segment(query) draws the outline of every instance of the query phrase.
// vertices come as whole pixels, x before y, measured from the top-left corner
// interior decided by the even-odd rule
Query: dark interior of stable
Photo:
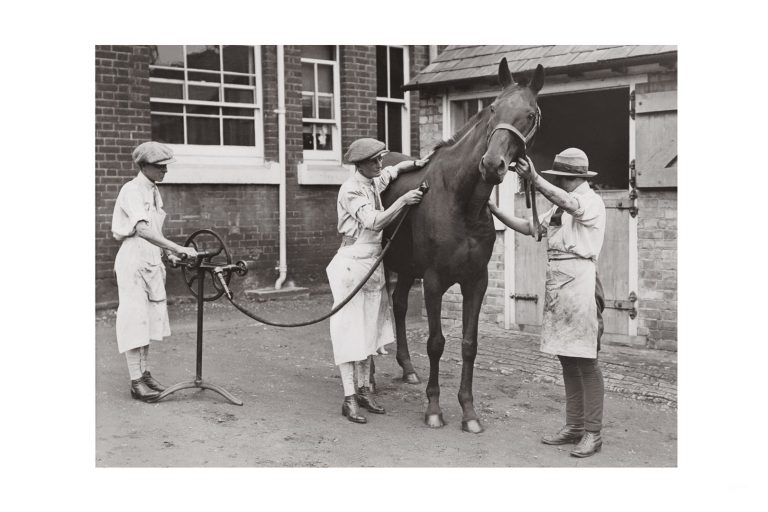
[[[538,103],[542,112],[542,123],[533,147],[529,153],[538,171],[551,168],[555,154],[569,147],[576,147],[585,151],[589,159],[590,169],[599,173],[592,181],[593,187],[601,189],[629,189],[629,92],[628,87],[596,91],[539,96]]]

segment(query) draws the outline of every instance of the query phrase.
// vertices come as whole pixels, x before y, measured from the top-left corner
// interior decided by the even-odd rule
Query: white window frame
[[[169,165],[169,171],[163,183],[280,183],[280,165],[273,162],[266,163],[264,157],[264,127],[263,82],[261,56],[261,46],[253,45],[255,85],[255,104],[228,103],[224,101],[223,91],[219,102],[208,102],[192,100],[150,97],[150,102],[173,103],[187,105],[199,105],[255,109],[255,146],[200,145],[184,144],[167,144],[174,152],[177,161]],[[184,48],[184,96],[188,97],[189,86],[186,48]],[[151,78],[152,82],[163,82],[178,83],[178,80]],[[226,86],[233,88],[252,88],[234,84]],[[186,139],[186,121],[183,125]],[[214,116],[222,120],[227,116]],[[221,51],[220,58],[224,58]],[[192,81],[191,85],[198,84]]]
[[[398,48],[403,50],[403,84],[410,82],[410,67],[409,46],[405,45],[380,45],[387,48],[386,56],[387,60],[387,88],[389,96],[385,97],[377,96],[376,100],[377,104],[381,102],[386,104],[390,104],[394,103],[402,105],[401,126],[401,145],[403,154],[410,155],[410,91],[404,91],[404,99],[394,98],[391,97],[389,73],[390,75],[390,57],[389,48]],[[385,140],[383,141],[389,149],[388,113],[388,109],[384,108],[385,122]]]
[[[309,123],[328,124],[332,125],[332,135],[334,147],[331,151],[321,150],[303,150],[304,162],[334,162],[340,165],[341,159],[341,119],[340,68],[339,64],[340,60],[340,45],[334,45],[335,51],[335,61],[312,58],[301,58],[301,63],[331,65],[333,69],[333,75],[334,119],[332,120],[309,118],[302,117],[302,132],[304,123]],[[315,96],[324,94],[317,91],[317,76],[315,76]],[[304,96],[302,87],[302,98]]]

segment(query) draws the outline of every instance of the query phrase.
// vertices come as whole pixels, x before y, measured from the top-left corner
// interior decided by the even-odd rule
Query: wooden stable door
[[[606,307],[604,314],[605,332],[620,338],[630,335],[630,314],[632,310],[629,269],[630,255],[630,206],[629,193],[625,190],[598,191],[606,206],[606,231],[598,269],[605,295]],[[514,291],[511,295],[514,311],[515,323],[522,327],[540,326],[542,322],[547,260],[546,251],[546,236],[539,243],[532,237],[515,234],[515,262]],[[515,215],[521,217],[530,217],[530,210],[526,208],[524,193],[516,193],[515,198]],[[537,194],[537,207],[539,212],[543,213],[553,206],[542,194]]]

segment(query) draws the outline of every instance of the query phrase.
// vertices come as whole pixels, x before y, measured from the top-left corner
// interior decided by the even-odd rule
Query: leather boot
[[[151,374],[148,370],[143,372],[141,380],[152,390],[160,392],[164,391],[167,388],[161,384],[151,376]]]
[[[602,446],[602,440],[600,432],[594,432],[586,431],[583,437],[574,450],[570,452],[571,456],[582,458],[591,456],[600,451]]]
[[[360,406],[366,408],[370,412],[377,414],[385,414],[385,409],[377,404],[374,399],[372,392],[368,387],[361,387],[358,392],[357,396],[358,402]]]
[[[559,445],[579,442],[584,434],[583,426],[565,424],[556,434],[545,435],[542,439],[541,442],[548,445]]]
[[[345,398],[342,407],[342,415],[346,417],[353,422],[362,424],[367,423],[367,419],[359,413],[358,404],[356,399],[356,395],[345,396]]]
[[[141,377],[140,379],[132,380],[131,383],[131,394],[132,398],[144,401],[149,401],[156,398],[161,394],[157,391],[151,390],[143,380]]]

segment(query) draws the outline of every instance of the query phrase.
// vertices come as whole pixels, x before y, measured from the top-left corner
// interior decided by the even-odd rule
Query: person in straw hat
[[[547,229],[547,255],[546,288],[540,351],[558,356],[561,363],[566,395],[566,424],[556,434],[543,436],[542,442],[551,445],[578,443],[571,455],[577,457],[588,457],[601,450],[602,444],[601,434],[604,393],[603,377],[598,362],[599,339],[602,334],[602,309],[604,304],[601,286],[596,272],[597,262],[603,243],[606,220],[605,206],[601,198],[590,188],[588,180],[598,174],[589,170],[588,157],[581,149],[568,148],[555,156],[552,169],[541,172],[554,178],[552,183],[540,177],[528,157],[517,162],[515,169],[519,176],[532,181],[540,192],[555,205],[540,218],[540,223]],[[489,201],[490,211],[505,224],[519,233],[534,235],[533,219],[523,219],[506,214]]]
[[[423,193],[417,189],[407,192],[386,209],[382,207],[380,194],[400,173],[412,171],[426,165],[427,159],[402,162],[394,166],[382,167],[383,156],[386,152],[384,143],[372,138],[362,138],[353,142],[344,156],[345,163],[355,164],[356,172],[341,185],[337,199],[338,230],[343,236],[340,248],[326,269],[334,300],[334,306],[344,300],[362,280],[382,251],[382,229],[395,220],[405,206],[419,204]],[[390,300],[387,294],[384,269],[380,265],[356,296],[329,320],[335,364],[339,366],[344,393],[342,415],[356,423],[366,423],[367,419],[360,413],[360,406],[373,413],[384,414],[386,410],[374,401],[370,381],[370,367],[372,355],[383,351],[384,346],[395,341]],[[356,370],[358,390],[355,386],[354,375]]]
[[[111,230],[115,239],[122,243],[116,256],[114,269],[117,279],[119,302],[116,319],[116,332],[119,353],[125,353],[131,382],[130,392],[134,399],[149,401],[157,397],[165,388],[151,376],[148,361],[149,343],[170,335],[165,287],[166,272],[160,256],[164,250],[169,259],[178,261],[178,254],[194,258],[198,255],[194,248],[181,246],[163,237],[162,230],[165,214],[162,208],[163,204],[156,183],[161,182],[167,171],[167,165],[175,161],[172,150],[163,144],[151,141],[140,144],[132,153],[133,160],[140,169],[139,174],[120,189],[114,208]]]

